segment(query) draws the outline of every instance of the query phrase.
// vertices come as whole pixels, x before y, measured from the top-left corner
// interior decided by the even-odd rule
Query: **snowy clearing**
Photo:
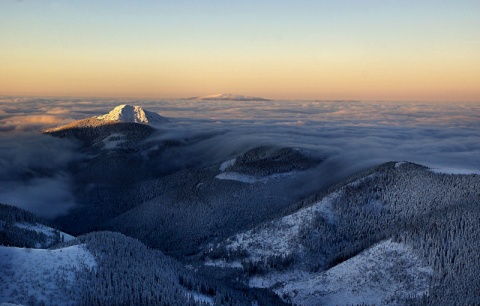
[[[236,158],[235,158],[228,160],[224,162],[220,165],[219,170],[223,172],[228,168],[234,165],[236,161]]]
[[[224,172],[216,176],[215,177],[215,178],[223,180],[229,180],[238,181],[244,183],[248,183],[250,184],[262,182],[262,183],[266,183],[270,180],[288,177],[294,176],[298,172],[294,171],[289,172],[279,173],[278,173],[266,176],[258,177],[250,175],[243,174],[236,172]]]
[[[214,260],[216,261],[211,260],[207,260],[204,264],[206,266],[211,266],[223,268],[233,268],[242,269],[243,267],[243,266],[240,261],[237,261],[227,262],[224,260]]]
[[[189,292],[188,295],[193,298],[195,302],[204,303],[210,305],[214,305],[214,302],[213,297],[205,295],[200,293],[194,292]]]
[[[227,240],[227,249],[232,250],[247,250],[250,260],[255,262],[271,256],[276,256],[280,255],[287,256],[302,247],[298,245],[298,237],[301,227],[310,223],[316,214],[324,216],[327,221],[333,223],[336,217],[332,209],[332,200],[340,195],[338,193],[333,193],[312,206],[301,210],[295,213],[264,225],[260,228],[253,229],[246,232],[235,235]]]
[[[373,173],[360,179],[358,179],[348,184],[347,185],[347,186],[354,187],[358,187],[363,183],[376,177],[380,174],[377,173]]]
[[[395,166],[393,167],[397,168],[401,167],[403,165],[407,163],[405,162],[401,161],[403,162],[396,162]]]
[[[102,140],[104,144],[104,145],[103,149],[110,150],[117,148],[118,146],[126,141],[125,139],[125,135],[121,133],[114,133]]]
[[[424,265],[409,246],[386,240],[350,259],[326,271],[318,273],[312,273],[300,271],[291,271],[282,273],[276,272],[261,276],[252,277],[248,283],[252,287],[272,288],[278,295],[301,305],[334,305],[359,304],[394,305],[398,302],[397,298],[405,298],[409,296],[417,296],[427,293],[428,279],[432,272],[431,268]]]
[[[55,230],[52,228],[41,224],[21,223],[17,222],[13,224],[15,226],[23,229],[32,230],[39,233],[42,233],[53,239],[55,235]],[[64,241],[69,241],[75,239],[75,237],[60,231],[59,230],[60,237],[63,237]]]
[[[42,301],[47,304],[53,304],[66,305],[79,304],[74,299],[78,292],[79,288],[76,279],[76,273],[87,268],[91,269],[95,267],[96,263],[93,255],[86,250],[82,244],[54,250],[34,249],[0,246],[0,286],[0,302],[5,302],[22,304],[26,304],[29,300],[38,302]]]

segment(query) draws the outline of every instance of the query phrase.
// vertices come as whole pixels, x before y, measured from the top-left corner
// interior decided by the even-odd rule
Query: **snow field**
[[[5,302],[22,304],[26,304],[29,300],[38,302],[42,301],[47,304],[69,305],[78,304],[74,299],[78,292],[79,288],[77,283],[76,274],[84,269],[91,269],[95,267],[96,263],[92,254],[87,251],[83,245],[76,245],[68,247],[54,250],[19,248],[0,246],[0,302]]]

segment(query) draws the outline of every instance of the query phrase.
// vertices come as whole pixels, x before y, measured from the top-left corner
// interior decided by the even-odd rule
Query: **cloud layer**
[[[428,166],[464,169],[480,171],[480,105],[473,103],[416,103],[412,102],[312,101],[227,102],[221,101],[82,99],[71,98],[43,99],[2,97],[0,101],[0,201],[20,206],[48,217],[53,217],[64,212],[74,204],[67,165],[78,158],[77,146],[69,141],[41,135],[38,131],[43,128],[64,124],[73,120],[104,114],[117,105],[127,103],[137,105],[171,118],[171,123],[160,126],[158,131],[147,141],[160,140],[173,140],[184,145],[165,152],[157,161],[160,172],[167,173],[186,167],[200,167],[222,162],[259,145],[295,146],[309,149],[315,154],[326,158],[326,162],[306,175],[299,183],[299,188],[312,189],[324,186],[360,170],[391,160],[417,162]]]
[[[68,169],[69,163],[77,160],[81,156],[77,151],[78,145],[69,141],[55,138],[37,133],[23,132],[13,132],[7,133],[0,133],[0,202],[17,206],[26,209],[46,218],[51,218],[64,213],[75,204]]]

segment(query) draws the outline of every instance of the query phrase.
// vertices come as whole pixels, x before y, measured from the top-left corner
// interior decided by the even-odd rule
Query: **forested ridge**
[[[63,243],[61,238],[53,242],[48,240],[48,235],[31,230],[26,230],[9,224],[13,221],[18,222],[31,222],[29,224],[39,224],[44,221],[21,209],[7,205],[0,205],[0,214],[3,225],[0,229],[0,245],[8,247],[39,247],[38,243],[49,241],[49,245],[41,245],[42,249],[51,246],[47,251],[65,251],[74,246],[84,246],[89,253],[93,255],[95,266],[88,266],[81,263],[70,263],[80,267],[73,270],[76,278],[72,280],[68,275],[72,269],[64,265],[51,277],[42,276],[33,271],[28,271],[30,280],[9,284],[20,288],[14,290],[11,296],[6,296],[0,291],[0,301],[4,302],[25,303],[29,305],[62,304],[69,300],[68,305],[236,305],[250,305],[254,303],[278,305],[283,304],[279,298],[265,290],[251,290],[246,287],[233,289],[215,278],[196,273],[193,268],[187,268],[179,262],[165,255],[160,251],[149,248],[138,240],[113,232],[94,232]],[[61,292],[49,296],[54,300],[45,299],[45,294],[37,296],[34,292],[25,289],[25,281],[34,283],[37,289],[50,287],[49,282],[55,282]],[[9,261],[3,262],[2,252],[7,249],[0,249],[0,265],[10,265]],[[1,274],[0,279],[2,283],[8,281],[12,274],[5,275]],[[31,260],[35,261],[35,254],[30,252]]]
[[[208,279],[186,268],[178,262],[166,256],[159,251],[148,248],[138,240],[114,232],[97,232],[78,237],[78,239],[69,243],[57,246],[63,247],[73,244],[80,243],[85,244],[87,248],[94,256],[97,262],[97,268],[85,270],[86,276],[81,277],[84,281],[81,285],[81,304],[87,305],[208,305],[212,303],[219,305],[247,305],[257,301],[261,302],[266,300],[272,303],[282,303],[269,294],[252,294],[247,291],[236,291],[229,288],[214,279]]]
[[[456,175],[435,173],[422,166],[410,163],[391,163],[381,165],[329,189],[329,211],[318,209],[307,212],[307,208],[317,203],[323,196],[315,196],[303,201],[303,219],[298,219],[299,230],[280,239],[275,233],[284,233],[288,223],[280,219],[265,223],[243,234],[232,237],[212,249],[206,250],[203,256],[210,260],[241,261],[246,278],[258,275],[263,275],[276,271],[287,271],[302,270],[311,273],[321,273],[355,256],[374,245],[388,239],[411,246],[417,255],[433,269],[428,292],[425,296],[398,301],[404,303],[434,305],[474,305],[480,303],[480,282],[477,275],[480,270],[479,244],[476,238],[480,237],[480,175]],[[293,239],[287,246],[273,254],[268,250],[276,244],[264,243],[262,239],[281,240],[286,238]]]
[[[64,241],[63,233],[61,234],[59,230],[52,228],[50,223],[34,215],[34,214],[14,206],[0,203],[0,245],[21,247],[34,248],[47,248]],[[50,232],[41,231],[33,229],[38,225],[42,225],[46,228],[50,228]]]

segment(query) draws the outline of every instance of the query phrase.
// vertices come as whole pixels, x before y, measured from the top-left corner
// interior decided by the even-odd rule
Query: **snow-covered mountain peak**
[[[113,121],[130,122],[147,124],[152,123],[158,123],[167,122],[168,120],[156,113],[149,111],[143,109],[142,107],[124,104],[116,107],[111,111],[107,114],[102,115],[97,117],[97,119],[108,121]]]

